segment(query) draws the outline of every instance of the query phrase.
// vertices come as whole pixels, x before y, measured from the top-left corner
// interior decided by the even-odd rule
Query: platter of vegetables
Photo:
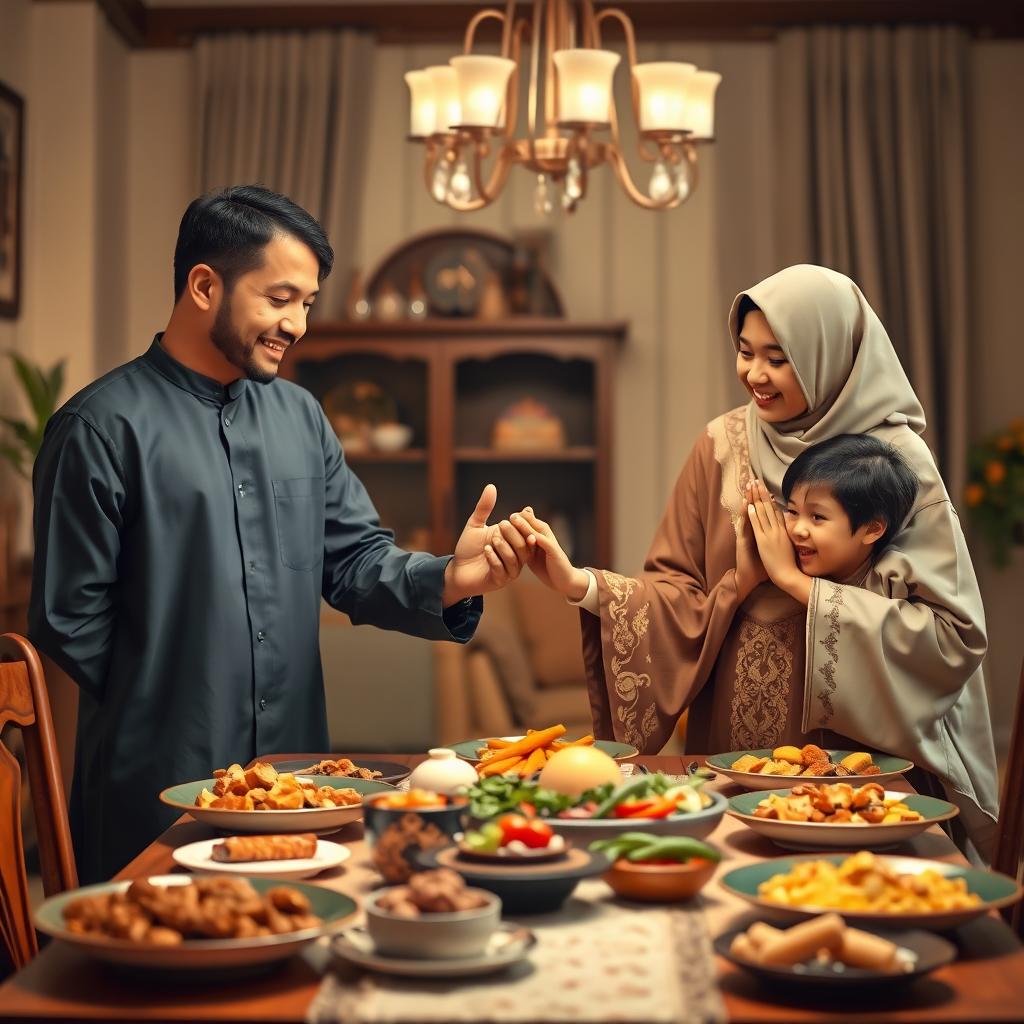
[[[537,862],[554,860],[563,857],[567,848],[566,840],[553,830],[544,819],[520,814],[505,814],[494,820],[483,823],[479,830],[466,831],[458,845],[460,854],[471,859],[489,862]]]
[[[573,795],[544,787],[537,781],[502,775],[484,778],[468,790],[470,817],[480,823],[489,822],[509,814],[540,819],[565,839],[584,845],[595,840],[614,838],[625,832],[643,831],[658,835],[704,838],[718,825],[728,805],[722,795],[702,789],[707,776],[696,774],[682,780],[659,773],[639,774],[618,785],[609,782]]]

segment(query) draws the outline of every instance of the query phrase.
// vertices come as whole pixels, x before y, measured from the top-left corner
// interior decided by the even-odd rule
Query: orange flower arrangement
[[[1016,419],[1006,428],[975,443],[969,454],[969,482],[965,489],[964,498],[971,520],[985,537],[991,549],[995,564],[1005,566],[1009,559],[1010,546],[1014,543],[1024,543],[1024,419]]]

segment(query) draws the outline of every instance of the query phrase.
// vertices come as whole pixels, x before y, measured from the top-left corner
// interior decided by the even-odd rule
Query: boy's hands
[[[768,576],[778,587],[806,605],[810,595],[810,578],[803,573],[796,562],[794,549],[787,532],[784,518],[762,481],[754,481],[747,486],[748,517],[761,561]]]
[[[738,523],[736,561],[736,583],[740,604],[744,601],[754,589],[769,578],[761,559],[750,523],[743,516]]]
[[[581,601],[589,589],[590,577],[585,570],[574,567],[560,546],[550,526],[536,516],[532,508],[528,506],[510,517],[511,522],[528,544],[530,551],[528,564],[535,575],[547,586],[575,601]]]

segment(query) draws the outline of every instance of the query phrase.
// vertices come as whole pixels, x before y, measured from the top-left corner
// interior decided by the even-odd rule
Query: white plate
[[[754,831],[767,837],[780,847],[797,850],[831,849],[848,850],[863,849],[876,850],[895,845],[923,832],[934,824],[953,818],[960,812],[955,805],[940,799],[897,791],[886,791],[885,798],[898,800],[924,816],[919,820],[888,824],[813,822],[788,821],[756,817],[753,812],[759,802],[774,793],[780,796],[789,796],[789,789],[768,792],[760,791],[746,793],[730,799],[728,813],[741,821]]]
[[[217,861],[212,858],[212,848],[224,840],[208,839],[195,842],[173,850],[172,856],[176,863],[193,871],[199,872],[222,873],[287,880],[308,878],[339,865],[352,854],[347,846],[319,839],[314,857],[264,861],[226,862]]]
[[[279,833],[308,832],[320,835],[329,834],[363,816],[363,802],[349,806],[320,808],[305,808],[282,810],[231,810],[199,807],[195,805],[196,798],[203,788],[212,789],[216,779],[205,779],[170,787],[160,793],[160,801],[189,815],[203,823],[230,833]],[[365,796],[383,792],[395,792],[395,787],[378,781],[335,777],[316,777],[316,784],[336,789],[351,788]]]
[[[449,959],[427,959],[386,956],[377,953],[367,932],[361,926],[347,929],[333,939],[331,947],[334,954],[344,960],[364,968],[388,974],[423,977],[459,977],[492,973],[523,959],[536,942],[536,938],[529,929],[503,922],[492,937],[483,954],[473,957]]]
[[[177,945],[162,946],[96,935],[70,932],[65,925],[63,907],[81,896],[126,891],[131,881],[101,883],[69,891],[46,899],[35,911],[35,922],[38,929],[101,960],[136,967],[184,972],[210,972],[248,967],[286,959],[322,934],[337,930],[358,909],[355,900],[326,887],[299,883],[294,886],[309,898],[313,912],[323,919],[323,925],[278,935],[237,939],[188,939]],[[193,881],[190,875],[151,876],[149,881],[156,885],[187,885]],[[251,883],[261,893],[276,885],[276,880],[250,878]]]

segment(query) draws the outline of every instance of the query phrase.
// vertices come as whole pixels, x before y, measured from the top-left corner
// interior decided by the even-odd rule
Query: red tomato
[[[542,848],[548,845],[553,834],[551,827],[544,822],[535,818],[531,819],[520,815],[507,815],[499,819],[497,823],[502,830],[503,836],[502,845],[518,840],[529,848]]]

